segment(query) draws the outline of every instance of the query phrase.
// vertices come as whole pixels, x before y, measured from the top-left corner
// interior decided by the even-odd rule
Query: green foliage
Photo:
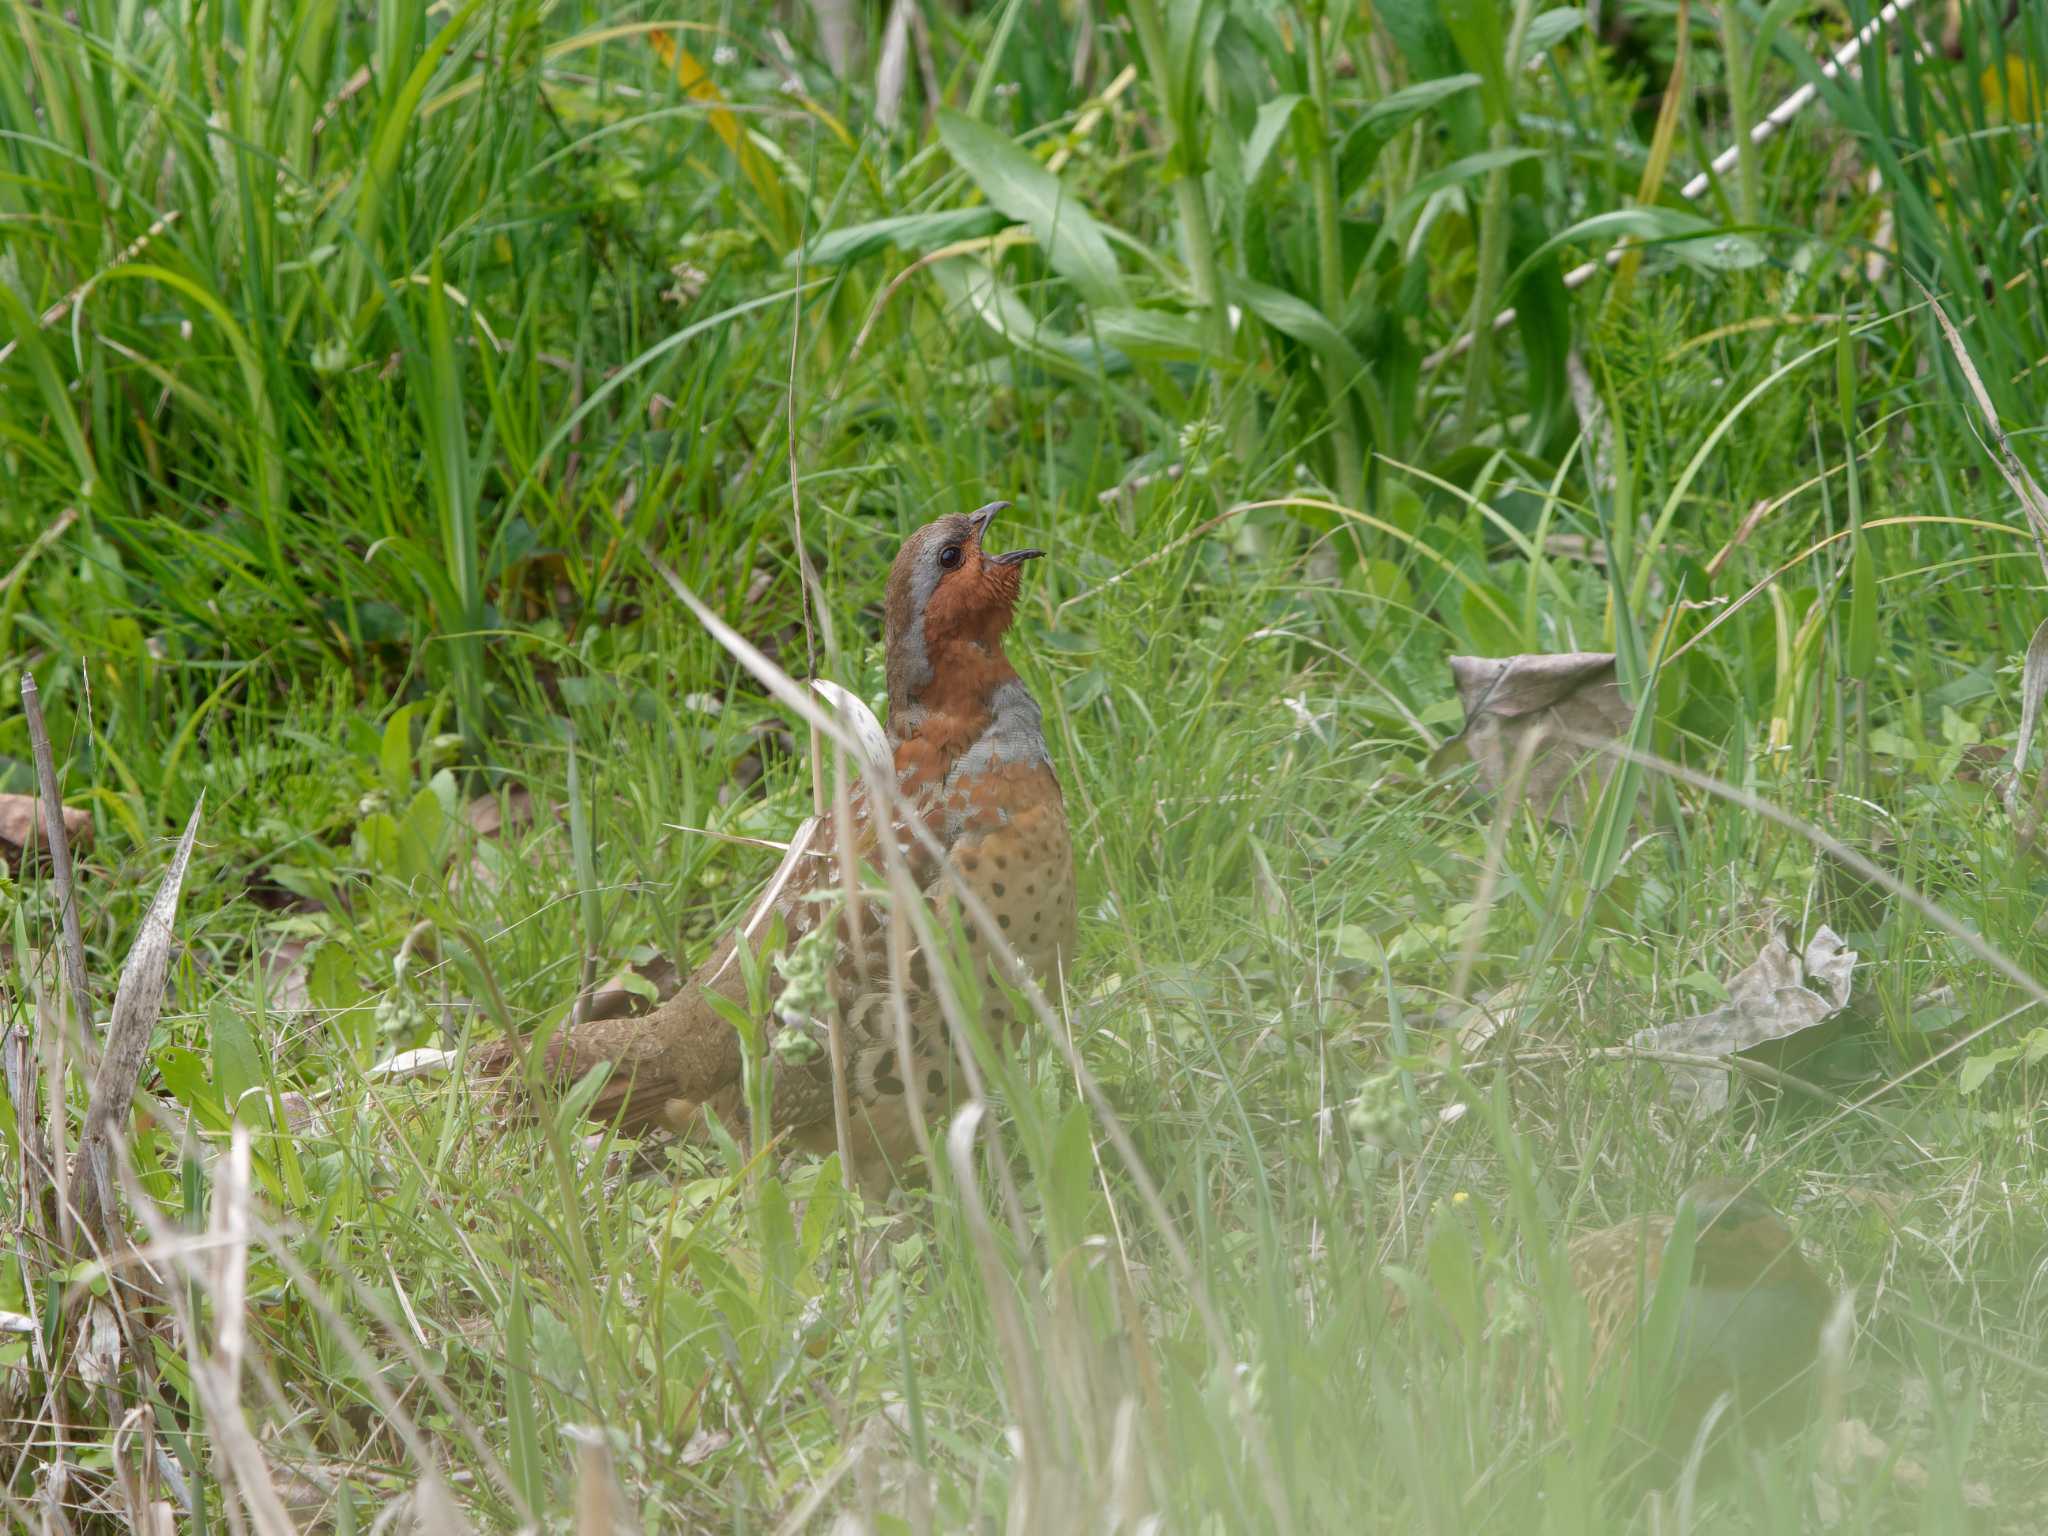
[[[806,6],[768,35],[732,7],[652,20],[601,4],[20,6],[0,35],[0,566],[0,671],[40,682],[69,801],[93,815],[80,912],[102,1015],[172,832],[204,793],[207,815],[145,1087],[166,1118],[132,1143],[142,1190],[176,1235],[206,1227],[235,1126],[253,1134],[244,1414],[360,1530],[433,1462],[479,1526],[563,1522],[598,1447],[648,1529],[761,1529],[872,1511],[876,1529],[1527,1530],[1811,1527],[1817,1435],[1674,1503],[1631,1460],[1668,1395],[1675,1298],[1659,1291],[1629,1386],[1598,1374],[1560,1250],[1566,1231],[1661,1208],[1701,1171],[1757,1173],[1837,1279],[1867,1298],[1845,1407],[1890,1447],[1835,1487],[1844,1528],[1941,1528],[2038,1505],[2041,1022],[1998,956],[2041,973],[2039,842],[2002,804],[2026,641],[2042,617],[2025,522],[1982,460],[1988,435],[1916,282],[1945,305],[2022,460],[2037,459],[2044,310],[2039,8],[1965,3],[1952,40],[1872,45],[1852,77],[1818,77],[1831,24],[1779,6],[1696,11],[1682,81],[1674,10],[1381,0],[1370,8],[1209,0],[916,8],[897,127],[883,128],[872,75],[832,76]],[[1099,1099],[1052,1050],[977,1054],[994,1102],[895,1212],[851,1195],[835,1161],[583,1139],[594,1076],[528,1126],[461,1077],[403,1074],[488,1035],[544,1040],[591,982],[669,956],[688,968],[736,918],[811,801],[803,737],[650,577],[644,543],[781,663],[879,693],[878,578],[904,529],[1002,493],[1015,539],[1038,544],[1014,650],[1046,717],[1083,860],[1083,945],[1059,1002]],[[1539,825],[1430,764],[1460,722],[1449,655],[1615,650],[1635,723],[1580,827]],[[1863,954],[1851,1012],[1787,1070],[1823,1097],[1748,1095],[1721,1121],[1682,1120],[1649,1065],[1593,1054],[1717,997],[1771,925],[1825,921]],[[10,1486],[109,1502],[122,1417],[80,1363],[108,1272],[24,1240],[0,1274],[0,1381],[20,1387]],[[222,1339],[204,1295],[194,1329],[118,1357],[115,1406],[148,1405],[200,1530],[242,1494],[194,1377]],[[15,962],[6,1023],[44,1039],[56,897],[28,868],[1,885]],[[1690,198],[1684,177],[1802,81],[1819,103]],[[734,1010],[758,1113],[778,1064],[759,1027],[775,932],[740,956],[755,1006]],[[31,787],[26,727],[0,721],[1,789]],[[44,1105],[74,1130],[86,1090],[43,1062]],[[854,8],[878,63],[892,6]],[[818,597],[804,625],[795,500]],[[1619,238],[1642,256],[1629,280],[1598,264]]]

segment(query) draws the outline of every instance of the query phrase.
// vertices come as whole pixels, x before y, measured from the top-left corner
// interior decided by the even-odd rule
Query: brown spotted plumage
[[[780,916],[791,950],[806,939],[829,943],[825,1002],[806,1011],[787,1003],[783,976],[771,970],[770,1040],[794,1031],[816,1048],[799,1054],[778,1040],[769,1118],[802,1145],[824,1153],[836,1143],[825,1016],[836,1011],[847,1051],[854,1175],[869,1190],[885,1187],[916,1149],[911,1100],[941,1109],[951,1090],[954,1061],[933,986],[930,957],[911,950],[902,992],[912,1045],[906,1060],[889,975],[887,903],[864,893],[850,915],[838,855],[848,842],[868,892],[880,885],[880,839],[887,835],[903,853],[913,879],[943,919],[959,914],[954,890],[971,888],[1032,978],[1049,985],[1072,950],[1075,917],[1073,866],[1063,799],[1043,737],[1040,710],[1002,650],[1030,549],[991,554],[982,539],[1002,503],[928,523],[905,542],[889,574],[885,616],[890,741],[898,791],[943,855],[937,859],[887,805],[877,817],[863,788],[853,790],[846,838],[828,814],[808,843],[813,853],[786,865],[765,906]],[[757,931],[728,934],[681,992],[644,1016],[591,1022],[550,1043],[542,1069],[552,1081],[572,1081],[603,1063],[613,1068],[588,1115],[634,1135],[660,1125],[688,1134],[702,1127],[707,1109],[735,1128],[744,1127],[739,1040],[708,998],[713,993],[744,1004],[745,990],[735,945]],[[969,923],[968,949],[983,979],[981,1021],[992,1039],[1007,1043],[1020,1021],[996,979],[999,953]],[[502,1074],[517,1064],[517,1051],[502,1042],[484,1052],[483,1071]]]
[[[1659,1448],[1673,1459],[1683,1455],[1707,1411],[1726,1392],[1751,1436],[1796,1422],[1808,1409],[1808,1379],[1830,1302],[1830,1290],[1803,1257],[1793,1233],[1762,1198],[1735,1180],[1708,1180],[1693,1187],[1684,1197],[1694,1210],[1695,1236],[1690,1278],[1680,1301],[1672,1381],[1676,1393]],[[1641,1217],[1576,1238],[1567,1250],[1572,1277],[1589,1310],[1596,1373],[1626,1361],[1655,1294],[1674,1223],[1665,1215]]]

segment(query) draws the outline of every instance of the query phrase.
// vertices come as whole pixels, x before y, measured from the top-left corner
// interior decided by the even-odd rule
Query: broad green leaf
[[[757,1189],[755,1210],[759,1236],[765,1306],[773,1306],[787,1301],[792,1291],[799,1259],[796,1230],[786,1188],[779,1178],[762,1179]]]
[[[1989,1078],[1995,1069],[2011,1059],[2015,1052],[2013,1047],[1970,1056],[1965,1061],[1958,1076],[1958,1089],[1965,1095],[1975,1093]]]
[[[1532,148],[1505,148],[1483,150],[1463,157],[1421,179],[1402,197],[1393,214],[1386,222],[1389,229],[1404,227],[1415,211],[1445,189],[1484,177],[1492,172],[1540,157],[1540,152]]]
[[[1521,58],[1513,63],[1516,69],[1524,68],[1533,60],[1550,51],[1587,21],[1586,12],[1578,7],[1559,7],[1539,14],[1530,21],[1525,37]]]
[[[408,879],[432,881],[439,873],[442,848],[449,823],[440,801],[431,788],[423,788],[412,800],[399,831],[400,872]]]
[[[204,1130],[225,1131],[228,1127],[228,1119],[213,1084],[208,1078],[204,1064],[196,1052],[182,1046],[172,1046],[158,1053],[155,1059],[159,1075],[174,1099],[192,1114]]]
[[[1418,82],[1388,94],[1370,106],[1346,135],[1339,156],[1341,192],[1348,196],[1361,187],[1383,149],[1413,120],[1481,84],[1477,74],[1461,73]]]
[[[384,728],[380,751],[380,769],[385,789],[394,797],[403,795],[411,788],[413,776],[413,753],[410,724],[417,709],[416,703],[406,703],[393,712]]]
[[[528,1509],[536,1514],[546,1508],[546,1462],[540,1445],[534,1386],[534,1360],[530,1307],[522,1273],[515,1267],[509,1296],[506,1326],[506,1406],[511,1482]]]
[[[929,270],[952,306],[970,309],[986,326],[1014,346],[1068,369],[1077,369],[1088,374],[1121,372],[1129,369],[1129,359],[1085,336],[1074,336],[1047,327],[987,264],[965,256],[936,262]]]
[[[1248,187],[1256,182],[1266,162],[1281,138],[1292,125],[1299,113],[1310,106],[1309,98],[1296,92],[1272,98],[1259,108],[1253,130],[1246,142],[1243,157],[1243,179]]]
[[[1230,281],[1230,295],[1268,325],[1312,349],[1334,364],[1347,379],[1364,375],[1365,362],[1342,332],[1312,304],[1283,290],[1241,277]]]
[[[1610,211],[1584,219],[1555,234],[1529,254],[1502,286],[1502,298],[1505,303],[1533,268],[1564,245],[1576,242],[1606,243],[1631,235],[1644,243],[1668,246],[1677,258],[1703,271],[1731,271],[1753,266],[1765,260],[1761,247],[1749,237],[1726,232],[1702,217],[1682,210],[1654,207],[1641,207]]]
[[[1111,305],[1123,302],[1121,275],[1104,230],[1083,205],[1031,154],[994,129],[949,109],[940,109],[938,126],[946,148],[998,210],[1030,229],[1054,270],[1067,279],[1090,304]]]
[[[399,872],[400,833],[397,821],[388,812],[378,811],[366,816],[358,825],[356,834],[364,861],[380,874],[395,875]]]
[[[1390,93],[1376,101],[1361,117],[1360,122],[1373,125],[1389,136],[1415,118],[1446,100],[1478,86],[1482,82],[1477,74],[1466,72],[1420,81]]]
[[[846,1197],[836,1152],[821,1162],[814,1174],[805,1204],[801,1237],[801,1258],[806,1265],[815,1263],[823,1252],[845,1205]]]
[[[1500,0],[1436,0],[1440,16],[1465,67],[1481,75],[1481,96],[1491,121],[1505,121],[1511,113],[1510,92],[1507,82],[1506,42]]]
[[[1477,1343],[1482,1333],[1478,1264],[1471,1235],[1452,1217],[1439,1214],[1426,1241],[1426,1260],[1430,1285],[1439,1303],[1461,1334],[1467,1348]]]
[[[1227,367],[1230,360],[1217,354],[1209,345],[1207,322],[1194,315],[1159,310],[1128,308],[1110,308],[1095,312],[1092,325],[1097,338],[1132,358],[1161,361],[1194,361],[1212,367]]]
[[[224,999],[217,998],[209,1009],[209,1030],[213,1060],[213,1080],[228,1111],[235,1112],[244,1094],[267,1083],[268,1073],[262,1055],[244,1012]]]
[[[1175,129],[1168,162],[1171,174],[1198,174],[1205,168],[1198,161],[1203,100],[1202,82],[1213,55],[1216,40],[1228,8],[1217,0],[1170,0],[1165,9],[1169,106]]]
[[[800,254],[809,266],[831,266],[853,264],[887,248],[920,254],[996,231],[1003,223],[995,208],[976,207],[886,218],[826,232]],[[800,253],[792,252],[785,264],[795,264]]]
[[[1445,25],[1439,0],[1376,0],[1373,12],[1406,59],[1413,74],[1419,78],[1428,79],[1448,74],[1457,69],[1457,50]]]

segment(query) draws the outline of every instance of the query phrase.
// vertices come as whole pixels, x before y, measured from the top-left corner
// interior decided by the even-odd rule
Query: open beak
[[[998,513],[1013,505],[1010,501],[1000,500],[985,505],[972,514],[970,520],[978,544],[984,540],[988,528]],[[988,563],[1001,566],[1015,566],[1029,560],[1043,557],[1045,550],[1034,548],[1025,548],[992,555],[984,551],[983,557]]]

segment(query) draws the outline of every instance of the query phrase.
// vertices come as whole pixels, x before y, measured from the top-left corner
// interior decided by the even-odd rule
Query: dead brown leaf
[[[11,872],[19,873],[25,852],[32,847],[35,853],[35,868],[47,867],[48,853],[37,815],[37,796],[21,794],[0,794],[0,856],[4,856]],[[61,812],[65,835],[74,858],[91,845],[93,824],[89,811],[66,805]]]
[[[1811,938],[1803,956],[1794,957],[1781,933],[1774,933],[1756,960],[1728,982],[1729,1001],[1703,1013],[1635,1032],[1629,1042],[1638,1048],[1726,1058],[1818,1026],[1849,1004],[1852,973],[1859,957],[1825,924]],[[1730,1076],[1726,1070],[1672,1066],[1674,1097],[1696,1115],[1713,1114],[1727,1106]]]
[[[534,804],[530,790],[523,784],[507,784],[499,793],[477,796],[464,809],[464,818],[471,830],[480,837],[495,837],[507,830],[519,830],[534,820]]]
[[[303,937],[290,937],[279,942],[265,958],[263,984],[266,1010],[288,1023],[296,1021],[311,1008],[308,980],[309,966],[306,958],[310,940]]]
[[[1481,779],[1496,793],[1519,782],[1519,795],[1551,821],[1572,826],[1585,814],[1588,797],[1584,786],[1571,783],[1588,754],[1583,740],[1610,741],[1626,733],[1633,715],[1616,682],[1614,654],[1582,652],[1489,658],[1452,656],[1449,663],[1465,715],[1464,729],[1435,752],[1431,768],[1442,769],[1464,752],[1478,765]]]

